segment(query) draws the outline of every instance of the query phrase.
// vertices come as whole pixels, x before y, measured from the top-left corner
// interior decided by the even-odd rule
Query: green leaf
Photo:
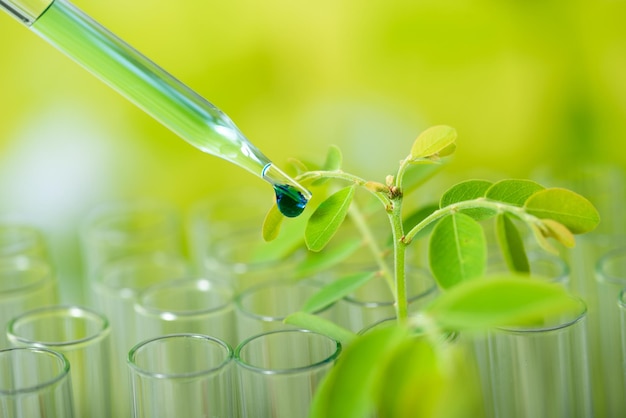
[[[487,190],[492,186],[492,182],[485,180],[473,179],[475,180],[467,180],[457,184],[448,189],[442,196],[440,200],[440,207],[442,208],[457,203],[469,200],[472,200],[484,197]],[[495,210],[484,208],[471,208],[460,211],[477,220],[488,219],[496,214]]]
[[[588,200],[576,193],[566,189],[558,188],[548,188],[535,193],[527,199],[524,206],[527,212],[541,219],[551,219],[562,224],[566,227],[574,234],[580,234],[592,231],[598,224],[600,220],[599,214],[595,208]]]
[[[296,327],[316,332],[330,337],[344,344],[348,343],[355,339],[358,335],[330,321],[319,316],[303,312],[296,312],[287,316],[283,321],[286,324],[292,325]]]
[[[486,198],[510,204],[521,207],[531,195],[546,188],[535,182],[530,180],[505,179],[495,183],[486,191],[485,196]]]
[[[327,171],[331,171],[338,170],[341,168],[343,157],[340,148],[335,145],[331,145],[328,150],[325,162],[323,166],[323,170]]]
[[[486,243],[482,227],[470,217],[461,213],[453,213],[440,220],[434,228],[429,245],[429,261],[432,272],[439,285],[445,289],[452,287],[461,282],[473,279],[484,274],[486,263]]]
[[[295,172],[295,176],[306,172],[310,170],[309,169],[305,163],[298,159],[294,158],[289,158],[287,161],[291,167],[292,167]]]
[[[410,165],[406,170],[402,179],[402,188],[404,191],[405,195],[418,188],[438,173],[442,169],[442,165],[437,165],[432,164],[428,165]]]
[[[431,127],[422,132],[413,143],[411,150],[411,158],[414,160],[436,156],[442,151],[449,154],[451,150],[450,146],[456,142],[457,134],[456,130],[448,126],[440,125]]]
[[[296,218],[290,218],[282,221],[281,234],[271,241],[267,242],[260,242],[261,245],[256,246],[252,252],[249,261],[253,263],[260,263],[273,261],[283,259],[303,246],[303,232],[305,228],[307,220],[304,216]],[[266,226],[264,225],[263,234],[270,233],[265,231]]]
[[[311,252],[307,253],[306,257],[296,268],[295,274],[298,278],[310,276],[316,273],[330,268],[344,261],[357,251],[363,244],[362,238],[358,237],[351,237],[336,245],[328,245],[323,251],[317,252]]]
[[[542,224],[546,227],[546,231],[543,232],[546,237],[551,237],[555,239],[563,245],[568,248],[573,248],[575,245],[575,239],[573,235],[570,230],[563,225],[551,219],[544,219]]]
[[[548,317],[575,312],[580,309],[580,301],[572,297],[562,285],[535,279],[528,280],[526,275],[522,276],[511,274],[507,275],[503,274],[482,279],[461,283],[448,291],[441,294],[426,310],[443,328],[456,330],[479,329],[504,326],[517,326],[543,322]]]
[[[378,416],[398,418],[423,418],[441,416],[436,412],[441,409],[441,401],[449,401],[444,399],[446,384],[446,376],[440,366],[442,360],[433,346],[426,337],[415,337],[407,339],[394,349],[384,367],[383,374],[375,391],[375,396],[378,402],[377,408]]]
[[[326,159],[321,169],[325,171],[333,171],[338,170],[341,168],[343,157],[340,148],[335,145],[331,145],[327,152]],[[330,179],[326,177],[323,177],[312,182],[312,186],[318,186],[323,184]]]
[[[547,240],[546,231],[538,225],[533,223],[529,225],[538,245],[544,250],[550,253],[555,255],[559,255],[559,251]]]
[[[440,207],[442,208],[450,205],[456,203],[468,200],[471,200],[484,197],[486,191],[491,187],[493,183],[486,180],[475,179],[463,181],[457,184],[448,189],[442,196],[440,200]]]
[[[283,220],[285,218],[279,210],[276,204],[274,203],[266,215],[263,223],[262,230],[262,235],[264,240],[268,242],[272,241],[278,237]]]
[[[348,295],[352,293],[357,289],[366,283],[376,275],[376,272],[359,272],[340,278],[325,286],[319,291],[306,301],[302,311],[309,313],[317,312]]]
[[[309,219],[305,232],[305,241],[308,248],[312,251],[321,251],[334,235],[343,222],[350,206],[355,190],[355,186],[349,186],[331,195],[319,205]]]
[[[321,385],[319,386],[311,407],[310,418],[362,418],[368,416],[374,410],[375,404],[373,397],[374,391],[384,369],[384,365],[395,350],[406,338],[406,331],[398,326],[393,326],[373,330],[354,340],[344,351]]]
[[[510,270],[525,273],[530,273],[530,267],[523,241],[520,233],[512,219],[508,214],[504,213],[497,216],[496,221],[496,229],[498,242],[505,261]]]

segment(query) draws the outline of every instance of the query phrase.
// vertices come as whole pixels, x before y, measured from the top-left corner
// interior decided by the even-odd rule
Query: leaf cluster
[[[599,214],[588,200],[572,191],[561,188],[547,188],[531,180],[507,179],[495,182],[480,179],[463,181],[445,191],[437,204],[426,204],[405,216],[402,205],[420,185],[431,177],[456,148],[457,132],[449,126],[434,126],[424,131],[412,144],[409,155],[401,161],[396,173],[379,182],[365,179],[343,171],[341,151],[336,147],[331,147],[323,164],[319,166],[294,160],[297,181],[314,188],[316,200],[301,223],[302,241],[310,251],[300,270],[300,278],[322,268],[332,268],[364,248],[370,251],[373,268],[363,271],[352,271],[325,286],[302,307],[301,311],[288,317],[286,322],[333,336],[348,346],[319,392],[312,413],[312,417],[362,417],[375,410],[379,416],[401,417],[406,410],[416,417],[466,416],[446,408],[445,398],[458,379],[458,368],[452,368],[443,361],[451,355],[440,339],[441,333],[538,323],[553,315],[576,311],[578,304],[561,285],[533,278],[526,247],[531,236],[538,247],[558,254],[558,246],[571,247],[575,244],[574,235],[592,231],[599,222]],[[315,316],[314,312],[343,298],[376,277],[385,278],[395,299],[397,324],[359,337],[335,324]],[[406,293],[407,247],[420,239],[428,239],[428,264],[441,292],[433,302],[419,314],[408,315]],[[496,244],[510,271],[494,276],[486,276],[489,243],[484,229],[489,224],[496,233]],[[265,220],[262,233],[267,240],[277,239],[284,218],[272,207]],[[381,210],[392,239],[376,237],[372,225],[372,202]],[[337,234],[347,224],[359,234],[332,243]],[[429,393],[428,400],[416,403],[412,393]],[[357,191],[364,191],[369,199],[357,201]],[[383,389],[379,381],[391,382]]]

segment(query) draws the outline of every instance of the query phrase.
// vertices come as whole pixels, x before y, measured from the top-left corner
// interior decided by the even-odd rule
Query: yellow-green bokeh
[[[517,0],[384,0],[256,1],[74,0],[80,8],[222,109],[261,150],[280,165],[293,156],[321,159],[330,143],[342,147],[346,167],[362,176],[381,181],[407,153],[416,134],[432,124],[449,124],[459,131],[459,146],[449,172],[458,173],[479,169],[514,177],[532,177],[540,167],[573,170],[593,162],[626,166],[626,30],[626,0],[521,1]],[[0,12],[0,213],[20,213],[58,231],[70,231],[81,214],[96,202],[133,196],[156,197],[171,201],[182,209],[208,194],[248,184],[266,188],[261,181],[233,165],[196,150],[158,124],[6,14]]]

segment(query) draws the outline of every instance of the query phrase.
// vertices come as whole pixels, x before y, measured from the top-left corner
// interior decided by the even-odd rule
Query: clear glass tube
[[[40,257],[44,259],[47,258],[47,248],[43,234],[38,228],[30,225],[7,222],[0,224],[0,256],[4,257],[9,256],[23,255]]]
[[[275,280],[246,289],[235,297],[237,319],[238,341],[240,342],[252,336],[272,331],[288,329],[293,329],[294,327],[283,322],[288,315],[301,310],[307,300],[320,290],[320,286],[309,281]],[[331,315],[329,307],[315,313],[330,319]]]
[[[595,388],[602,398],[598,402],[601,408],[600,412],[602,416],[621,416],[626,409],[626,382],[617,365],[624,367],[621,350],[621,337],[623,330],[620,326],[620,312],[618,301],[621,290],[626,287],[626,248],[620,248],[609,251],[598,260],[596,267],[597,292],[596,311],[594,317],[593,327],[597,327],[596,335],[599,341],[595,347],[594,365],[598,372],[597,376],[598,380],[594,380]]]
[[[2,1],[1,5],[12,14],[29,25],[33,31],[178,135],[192,145],[205,152],[227,160],[266,180],[275,187],[280,207],[280,197],[285,195],[304,207],[311,196],[309,192],[279,169],[248,140],[228,117],[216,107],[110,32],[66,0],[49,1],[49,6],[43,10],[34,10],[25,18],[15,11],[34,0],[24,1]],[[37,12],[41,13],[33,19]]]
[[[489,398],[492,403],[486,406],[487,417],[500,418],[534,418],[539,417],[562,418],[589,418],[593,416],[591,392],[586,343],[586,305],[579,299],[579,312],[562,318],[554,318],[540,326],[508,328],[493,331],[488,338],[490,385],[491,392]]]
[[[352,294],[338,301],[333,312],[334,320],[340,325],[354,332],[358,332],[378,322],[395,316],[394,296],[391,292],[386,281],[380,277],[375,277],[359,288]],[[437,287],[433,278],[426,270],[413,267],[407,272],[407,287],[408,307],[411,312],[415,312],[422,308],[436,296]]]
[[[135,306],[137,335],[142,340],[152,338],[163,335],[181,333],[192,333],[208,335],[226,342],[232,346],[236,343],[236,327],[233,302],[234,292],[232,288],[222,282],[203,278],[186,279],[166,281],[149,287],[139,294]]]
[[[93,208],[87,215],[83,221],[80,229],[82,252],[86,273],[89,280],[93,280],[96,272],[104,264],[113,260],[137,254],[159,253],[178,255],[182,254],[182,231],[179,213],[170,204],[161,201],[145,200],[128,200],[99,205]]]
[[[619,301],[620,315],[620,325],[621,345],[622,369],[623,381],[626,382],[626,287],[620,293]]]
[[[36,348],[8,348],[0,351],[0,418],[70,418],[74,417],[73,409],[70,370],[70,364],[63,355],[46,349]]]
[[[71,365],[71,372],[75,417],[111,418],[110,375],[110,346],[109,336],[110,330],[108,320],[102,315],[94,311],[79,306],[53,306],[29,311],[15,318],[8,324],[7,331],[8,338],[13,346],[22,347],[46,348],[63,354]]]
[[[341,351],[340,343],[324,335],[302,330],[281,330],[255,336],[241,343],[235,350],[235,361],[237,365],[242,417],[267,418],[304,418],[308,416],[310,404],[317,388],[321,381],[334,364]]]
[[[52,269],[48,262],[36,257],[16,256],[12,257],[0,257],[0,330],[0,348],[5,348],[9,346],[5,331],[7,323],[14,317],[24,312],[43,306],[55,304],[58,300],[57,282],[52,275]]]
[[[494,364],[490,356],[492,352],[490,348],[491,333],[486,330],[484,331],[460,334],[460,339],[466,343],[482,387],[482,394],[484,403],[487,407],[488,416],[493,418],[494,393],[492,374],[496,371],[492,370]],[[567,287],[571,285],[569,268],[566,262],[560,257],[543,252],[529,251],[529,258],[530,270],[534,280],[541,279]],[[488,274],[495,274],[510,271],[504,260],[499,257],[488,264]],[[588,322],[588,313],[585,318]],[[500,250],[496,249],[498,255]]]
[[[190,210],[188,227],[189,247],[191,255],[197,274],[212,278],[221,276],[238,291],[281,277],[292,277],[294,270],[294,262],[302,258],[303,241],[302,234],[282,234],[275,240],[269,243],[263,240],[260,226],[269,206],[258,204],[268,198],[257,189],[247,189],[233,193],[228,193],[218,196],[210,196],[195,203]],[[283,224],[284,232],[297,225],[299,221]]]
[[[112,391],[113,405],[113,416],[120,418],[129,417],[131,412],[128,372],[126,361],[128,352],[139,340],[137,333],[134,307],[139,293],[151,285],[165,281],[187,277],[188,273],[188,267],[186,261],[179,257],[158,253],[131,256],[110,262],[104,265],[92,287],[97,309],[109,319],[111,326],[111,378],[114,386]]]
[[[133,401],[133,418],[162,418],[183,417],[187,418],[234,417],[232,349],[228,344],[218,339],[199,334],[173,334],[145,341],[133,347],[128,356],[128,362],[131,378]]]

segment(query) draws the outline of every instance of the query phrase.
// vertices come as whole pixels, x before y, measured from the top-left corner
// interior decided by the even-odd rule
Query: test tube
[[[69,361],[62,354],[42,348],[10,348],[0,350],[0,418],[74,418]]]

